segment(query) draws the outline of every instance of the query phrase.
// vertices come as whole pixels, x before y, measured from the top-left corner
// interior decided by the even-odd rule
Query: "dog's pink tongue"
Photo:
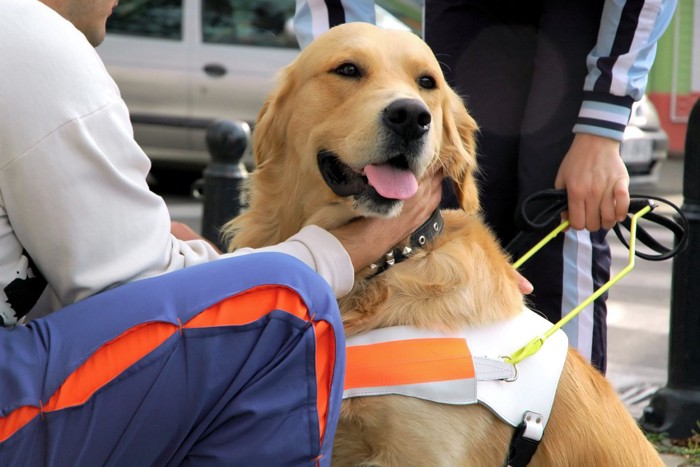
[[[386,163],[381,165],[367,165],[364,170],[370,185],[382,196],[389,199],[398,199],[403,200],[411,197],[416,193],[418,186],[417,181],[413,173],[408,170],[401,170]]]

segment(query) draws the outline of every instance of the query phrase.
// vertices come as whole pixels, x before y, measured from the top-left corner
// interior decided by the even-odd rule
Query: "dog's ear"
[[[259,113],[254,130],[253,144],[255,165],[260,167],[269,159],[283,153],[284,144],[286,140],[287,122],[289,118],[287,111],[294,88],[294,63],[283,69],[278,77],[278,84],[265,101]]]
[[[453,90],[448,88],[443,103],[443,135],[441,143],[440,158],[446,173],[454,182],[455,193],[461,208],[467,212],[475,212],[479,210],[478,191],[474,176],[477,169],[475,136],[477,129],[476,122],[469,114],[462,100]]]

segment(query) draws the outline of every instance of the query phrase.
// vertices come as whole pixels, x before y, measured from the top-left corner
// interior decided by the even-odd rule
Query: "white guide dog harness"
[[[386,395],[392,394],[414,397],[439,403],[464,405],[478,403],[487,407],[505,422],[518,429],[516,433],[526,445],[524,451],[531,451],[524,462],[510,460],[508,465],[527,465],[542,436],[550,415],[558,383],[567,354],[568,340],[565,333],[560,330],[547,339],[537,353],[514,365],[505,362],[502,356],[508,356],[525,345],[535,336],[541,335],[552,327],[552,323],[528,309],[524,310],[512,319],[486,326],[470,328],[453,333],[444,333],[402,326],[378,329],[346,338],[347,355],[344,398]],[[518,441],[514,437],[511,450]]]

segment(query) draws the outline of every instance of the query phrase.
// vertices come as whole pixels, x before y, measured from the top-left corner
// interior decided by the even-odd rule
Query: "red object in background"
[[[658,113],[662,128],[665,130],[669,138],[669,155],[682,155],[684,151],[687,128],[687,123],[688,117],[693,106],[700,97],[700,93],[695,93],[673,96],[669,93],[665,93],[649,92],[648,96],[655,106]],[[675,109],[671,106],[675,104]]]

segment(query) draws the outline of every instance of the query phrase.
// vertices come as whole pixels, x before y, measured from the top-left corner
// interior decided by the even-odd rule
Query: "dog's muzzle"
[[[366,178],[342,162],[334,153],[327,151],[322,151],[317,154],[318,167],[326,183],[333,192],[337,195],[343,197],[358,195],[364,192],[369,186]]]
[[[374,198],[383,198],[389,200],[401,200],[411,197],[417,189],[417,180],[415,175],[408,167],[408,162],[403,154],[398,155],[381,164],[371,164],[366,166],[358,172],[342,162],[337,155],[329,151],[321,151],[317,156],[319,169],[326,183],[336,195],[344,197],[364,194]]]
[[[432,118],[430,112],[423,102],[417,99],[402,98],[393,101],[383,109],[378,117],[379,132],[377,139],[377,154],[383,155],[363,167],[353,168],[342,161],[340,155],[322,148],[317,155],[318,166],[325,182],[336,195],[343,197],[353,196],[360,203],[372,206],[372,210],[385,212],[397,203],[413,196],[418,189],[417,174],[426,166],[427,142]]]

